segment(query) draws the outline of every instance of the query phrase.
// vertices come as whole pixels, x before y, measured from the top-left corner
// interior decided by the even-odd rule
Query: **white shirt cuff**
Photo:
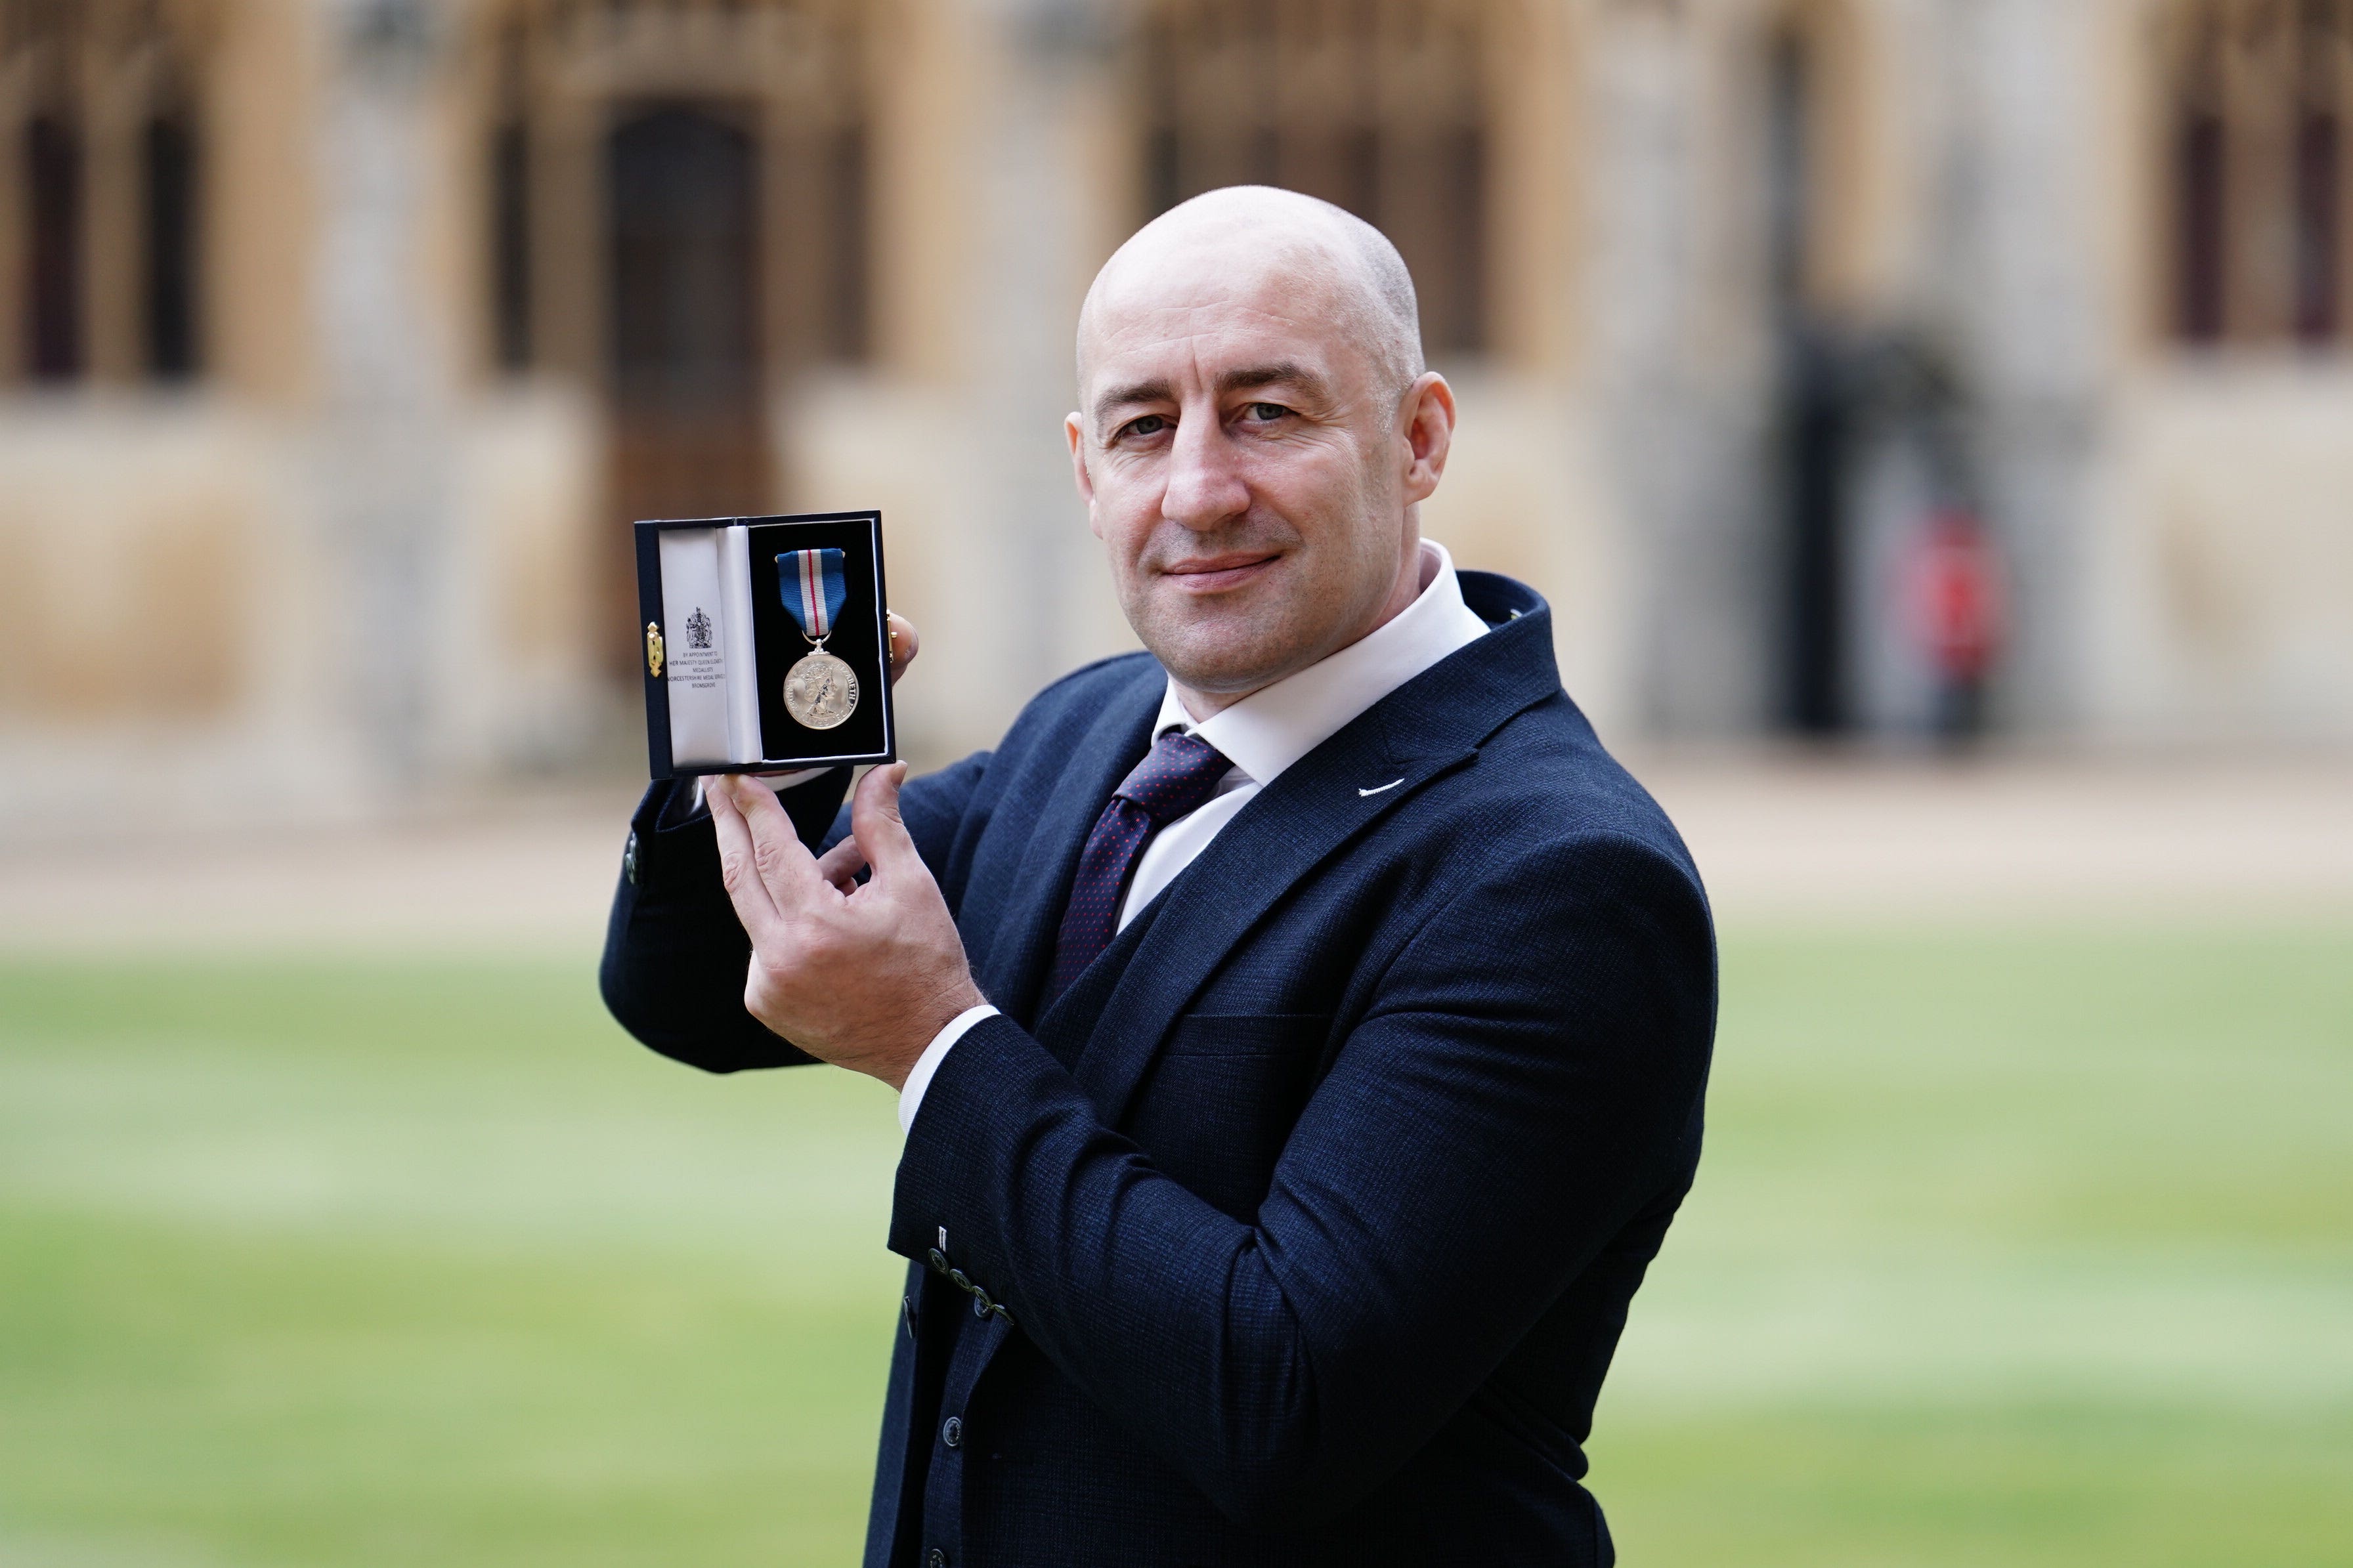
[[[992,1005],[985,1004],[969,1008],[954,1018],[932,1039],[911,1069],[902,1088],[899,1104],[899,1118],[903,1133],[911,1132],[923,1094],[951,1048],[972,1026],[1000,1011]]]

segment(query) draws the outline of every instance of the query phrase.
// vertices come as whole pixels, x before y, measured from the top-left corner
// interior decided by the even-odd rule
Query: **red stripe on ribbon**
[[[806,625],[810,637],[821,639],[829,635],[829,626],[827,620],[818,555],[816,550],[806,550],[800,552],[800,585]]]

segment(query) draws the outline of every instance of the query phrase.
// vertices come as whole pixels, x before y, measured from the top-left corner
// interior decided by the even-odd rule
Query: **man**
[[[903,786],[902,767],[870,771],[842,819],[843,773],[692,790],[658,784],[640,808],[607,942],[603,990],[616,1016],[653,1048],[715,1071],[824,1059],[898,1086],[906,1132],[888,1245],[913,1263],[886,1407],[866,1560],[869,1565],[1608,1563],[1613,1554],[1579,1447],[1629,1301],[1694,1172],[1714,1015],[1714,943],[1698,876],[1667,819],[1606,753],[1559,685],[1545,603],[1509,579],[1461,573],[1419,535],[1417,507],[1440,483],[1456,414],[1447,383],[1423,367],[1410,279],[1377,230],[1303,195],[1242,187],[1187,202],[1136,234],[1102,270],[1082,311],[1071,462],[1131,624],[1148,650],[1082,668],[1034,700],[997,750]]]

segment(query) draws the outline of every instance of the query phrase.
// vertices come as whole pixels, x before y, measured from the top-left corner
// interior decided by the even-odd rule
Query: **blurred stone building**
[[[1198,189],[1258,179],[1327,195],[1384,226],[1415,268],[1432,360],[1457,381],[1466,424],[1429,528],[1465,562],[1526,576],[1553,597],[1569,685],[1611,734],[1915,736],[1934,720],[1936,677],[1905,574],[1936,519],[1966,518],[1989,543],[2002,613],[1983,710],[1996,731],[2099,742],[2344,743],[2353,721],[2353,0],[0,0],[0,805],[34,822],[109,786],[205,812],[364,809],[426,785],[630,758],[638,741],[628,519],[879,504],[896,605],[923,626],[927,655],[901,707],[919,758],[988,743],[1024,696],[1062,668],[1128,643],[1070,485],[1060,439],[1075,306],[1095,266],[1138,221]]]

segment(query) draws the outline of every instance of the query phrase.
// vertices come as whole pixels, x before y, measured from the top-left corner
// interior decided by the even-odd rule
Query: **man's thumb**
[[[860,783],[852,806],[852,833],[860,848],[879,876],[920,858],[904,826],[899,807],[900,793],[907,770],[904,762],[871,769]]]

